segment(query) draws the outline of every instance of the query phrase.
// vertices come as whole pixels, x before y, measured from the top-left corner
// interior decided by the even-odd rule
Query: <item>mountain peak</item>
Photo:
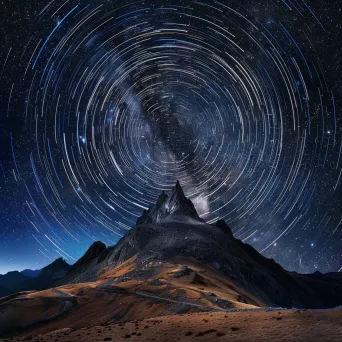
[[[173,214],[188,216],[192,218],[201,220],[199,217],[197,212],[191,200],[186,197],[182,188],[179,181],[177,181],[175,187],[172,189],[170,197],[168,199],[167,203],[168,215]]]
[[[163,191],[159,197],[155,205],[151,206],[148,210],[144,210],[143,215],[137,219],[137,225],[143,224],[154,223],[158,223],[163,221],[173,215],[177,215],[186,216],[196,220],[203,221],[199,216],[191,200],[186,197],[179,181],[177,180],[176,184],[171,191],[170,197]]]
[[[41,283],[43,284],[45,280],[49,282],[54,279],[62,278],[67,272],[71,267],[66,261],[64,258],[60,257],[50,264],[44,267],[39,273],[36,279],[40,279]]]
[[[79,259],[75,265],[73,267],[75,266],[84,265],[88,263],[99,256],[105,249],[106,251],[106,245],[100,241],[97,241],[92,244],[81,259]]]
[[[233,238],[233,234],[231,230],[228,226],[224,220],[220,220],[215,223],[215,226],[219,228],[225,233],[232,238]]]
[[[42,273],[45,270],[56,268],[65,267],[70,267],[70,266],[63,257],[61,257],[57,259],[50,264],[44,267],[41,271]]]
[[[52,263],[64,263],[65,261],[66,260],[62,257],[61,257],[57,259]]]
[[[172,188],[171,197],[176,197],[179,202],[185,202],[187,199],[181,186],[179,181],[177,181],[177,182],[173,189]]]

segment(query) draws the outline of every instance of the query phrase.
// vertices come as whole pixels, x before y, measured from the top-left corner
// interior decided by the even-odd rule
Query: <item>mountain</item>
[[[16,271],[8,273],[4,275],[0,275],[0,297],[8,296],[17,292],[35,290],[41,290],[49,287],[58,279],[64,277],[71,266],[64,261],[64,259],[60,258],[45,267],[41,270],[34,271],[30,270],[25,270],[21,272]]]
[[[213,225],[206,224],[198,215],[192,202],[186,198],[178,181],[169,197],[163,192],[158,199],[155,205],[151,207],[138,219],[135,227],[126,234],[115,246],[106,248],[100,243],[92,246],[81,260],[75,264],[65,277],[57,285],[94,282],[134,257],[135,263],[134,269],[124,276],[126,280],[147,280],[154,271],[147,266],[152,263],[170,263],[177,264],[179,260],[191,271],[190,265],[192,260],[223,275],[233,284],[236,289],[240,289],[240,296],[245,297],[246,293],[257,300],[263,306],[309,308],[323,308],[334,307],[342,304],[342,279],[338,277],[327,277],[323,275],[302,275],[285,270],[273,260],[266,258],[256,251],[253,247],[234,238],[232,232],[225,222],[221,220]]]
[[[28,277],[34,278],[35,277],[42,271],[40,270],[36,270],[26,269],[20,272],[20,273],[25,276]]]
[[[91,267],[92,263],[96,262],[99,256],[106,250],[106,246],[101,242],[94,242],[91,246],[86,252],[83,257],[82,257],[69,269],[64,278],[60,279],[61,280],[55,282],[54,285],[57,286],[61,284],[65,284],[69,282],[78,283],[82,282],[85,278],[88,279],[93,278],[93,267]]]
[[[17,271],[12,271],[14,272],[8,272],[8,273],[4,275],[0,275],[0,297],[6,296],[12,293],[19,292],[21,289],[22,284],[26,281],[30,280],[30,277],[26,276],[23,274]]]
[[[82,257],[71,267],[60,258],[52,267],[53,271],[43,269],[39,275],[31,281],[47,276],[48,281],[42,281],[44,288],[52,287],[41,292],[19,293],[0,300],[0,336],[11,336],[11,332],[25,331],[35,335],[58,331],[63,328],[77,329],[93,326],[106,325],[117,322],[138,321],[154,317],[184,314],[204,313],[200,320],[205,322],[206,313],[274,307],[278,312],[281,308],[331,308],[342,305],[342,278],[336,274],[324,275],[320,274],[304,275],[286,271],[272,259],[267,259],[250,246],[234,238],[232,231],[222,219],[212,225],[205,222],[199,217],[192,202],[186,197],[178,181],[170,195],[162,193],[154,206],[143,212],[133,228],[114,246],[107,247],[101,242],[95,242]],[[67,273],[63,278],[57,279],[62,275],[61,268]],[[56,279],[53,283],[48,284],[51,279]],[[294,315],[299,312],[301,310],[294,310]]]
[[[42,269],[37,277],[25,282],[26,288],[21,290],[34,289],[39,290],[47,288],[52,285],[55,281],[64,277],[70,269],[71,267],[63,258],[59,258],[47,266]]]

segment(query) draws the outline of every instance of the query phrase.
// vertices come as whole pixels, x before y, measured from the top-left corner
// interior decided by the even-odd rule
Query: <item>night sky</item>
[[[131,228],[143,210],[153,204],[162,190],[170,190],[179,179],[188,197],[192,199],[200,215],[210,223],[224,218],[237,237],[278,262],[287,269],[305,273],[339,271],[342,266],[342,87],[341,44],[342,6],[339,1],[307,0],[218,1],[150,0],[27,1],[1,0],[0,22],[0,274],[14,269],[39,268],[62,256],[70,263],[75,262],[95,240],[112,245]]]

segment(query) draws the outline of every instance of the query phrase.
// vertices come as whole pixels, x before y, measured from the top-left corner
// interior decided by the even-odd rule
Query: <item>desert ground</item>
[[[69,342],[74,341],[171,341],[232,341],[236,342],[261,341],[325,341],[329,342],[342,341],[342,309],[320,310],[288,310],[260,308],[263,304],[254,297],[238,289],[227,279],[210,268],[204,267],[188,260],[186,265],[171,263],[151,263],[146,270],[153,270],[154,275],[145,280],[130,280],[125,277],[135,270],[134,258],[124,263],[116,269],[105,272],[96,282],[66,285],[42,291],[20,293],[0,299],[0,328],[3,333],[1,341]]]
[[[196,313],[190,314],[164,316],[151,319],[112,324],[107,324],[79,329],[61,328],[55,331],[34,336],[28,334],[0,340],[1,342],[8,341],[38,341],[42,342],[103,341],[157,341],[169,342],[180,341],[232,341],[236,342],[277,341],[325,341],[329,342],[342,341],[342,310],[270,310],[256,311]]]

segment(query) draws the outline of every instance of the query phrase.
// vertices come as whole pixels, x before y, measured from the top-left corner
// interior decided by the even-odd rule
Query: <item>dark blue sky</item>
[[[4,0],[1,16],[0,97],[0,273],[15,269],[38,268],[61,256],[73,264],[95,239],[112,245],[133,225],[143,209],[152,205],[162,190],[170,190],[178,178],[202,217],[209,222],[224,218],[237,237],[281,263],[285,268],[301,272],[338,271],[342,268],[341,219],[342,206],[341,113],[341,8],[336,2],[295,0],[254,2],[246,1],[125,1],[33,1],[26,3]]]

